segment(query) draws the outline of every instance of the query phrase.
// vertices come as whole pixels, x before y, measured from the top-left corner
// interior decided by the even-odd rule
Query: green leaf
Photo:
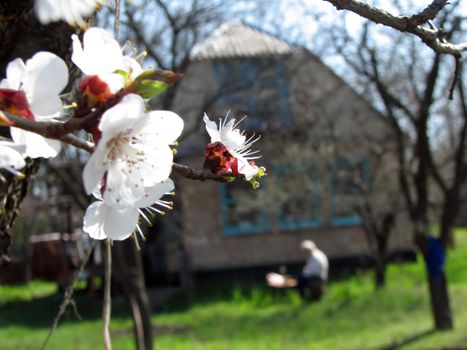
[[[170,85],[166,83],[160,81],[142,80],[144,81],[140,81],[135,90],[135,93],[139,94],[141,97],[146,98],[148,99],[156,96],[159,95],[167,89]]]
[[[174,83],[179,80],[182,76],[181,74],[177,74],[170,71],[160,70],[149,70],[144,72],[136,78],[132,85],[131,85],[130,89],[144,98],[151,98],[161,94]]]

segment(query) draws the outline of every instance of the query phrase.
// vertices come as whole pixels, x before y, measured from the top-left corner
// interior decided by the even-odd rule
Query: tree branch
[[[357,14],[375,23],[387,26],[402,32],[407,32],[413,34],[418,37],[429,47],[437,53],[453,55],[455,57],[461,57],[464,51],[467,51],[467,43],[454,44],[446,41],[443,34],[442,30],[425,28],[421,25],[420,20],[428,19],[432,16],[435,15],[446,5],[447,1],[435,1],[428,7],[433,6],[433,8],[423,10],[420,14],[411,17],[401,16],[396,16],[384,10],[370,5],[358,0],[322,0],[328,2],[335,6],[337,10],[347,10]]]
[[[56,139],[84,150],[90,153],[92,153],[94,149],[94,144],[69,133],[68,129],[74,129],[79,130],[78,126],[81,125],[80,119],[82,119],[86,122],[85,118],[69,119],[73,121],[67,125],[67,122],[49,121],[50,122],[40,121],[34,121],[27,119],[5,112],[0,112],[5,114],[7,118],[14,122],[12,126],[31,132],[35,133],[50,139]]]
[[[444,7],[448,2],[448,0],[435,0],[430,4],[423,10],[421,12],[410,17],[409,20],[412,24],[413,25],[420,25],[434,19],[437,15]]]
[[[213,174],[209,169],[197,170],[193,169],[187,166],[175,163],[173,165],[173,171],[188,179],[204,181],[207,180],[211,180],[219,182],[228,182],[228,178],[224,175],[220,174]]]
[[[167,69],[163,62],[162,58],[154,48],[157,45],[150,45],[143,34],[141,29],[136,22],[134,17],[134,13],[129,5],[127,11],[127,15],[128,23],[124,23],[130,28],[132,32],[135,36],[135,38],[140,45],[144,47],[149,56],[156,62],[160,69]]]
[[[2,113],[11,121],[13,122],[12,126],[20,128],[24,130],[36,133],[50,139],[56,139],[82,149],[88,152],[92,153],[94,149],[94,145],[71,134],[73,132],[89,128],[96,123],[100,117],[105,111],[118,103],[121,99],[123,95],[123,90],[116,93],[106,101],[102,103],[96,108],[88,113],[83,115],[75,114],[74,116],[63,122],[55,120],[47,121],[33,121],[4,111],[0,111]]]

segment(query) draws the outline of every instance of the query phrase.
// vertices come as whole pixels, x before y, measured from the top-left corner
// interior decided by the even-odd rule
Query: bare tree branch
[[[448,0],[435,0],[430,4],[423,10],[421,12],[410,17],[409,20],[413,25],[420,25],[434,19],[437,15],[444,7],[448,2]]]
[[[162,59],[159,55],[158,51],[153,48],[157,45],[151,45],[146,39],[134,17],[134,13],[130,6],[128,6],[127,11],[127,16],[128,20],[125,24],[132,32],[135,36],[135,38],[140,45],[145,48],[145,49],[148,54],[156,63],[161,69],[167,69]]]
[[[421,39],[425,44],[439,54],[447,54],[452,55],[457,58],[461,57],[464,51],[467,51],[467,42],[456,44],[448,42],[444,39],[444,31],[437,29],[430,29],[422,26],[421,20],[429,19],[436,14],[446,5],[447,1],[432,1],[433,8],[426,9],[417,15],[410,17],[394,15],[382,9],[370,5],[358,0],[322,0],[328,2],[335,6],[339,10],[347,10],[355,13],[375,23],[387,26],[402,32],[407,32],[415,35]]]

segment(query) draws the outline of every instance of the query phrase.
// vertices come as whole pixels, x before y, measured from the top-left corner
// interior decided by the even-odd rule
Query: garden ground
[[[416,263],[392,264],[389,269],[386,289],[374,292],[371,272],[365,271],[338,281],[331,282],[324,300],[318,303],[303,304],[294,290],[272,290],[262,285],[260,280],[257,285],[205,286],[195,291],[191,296],[177,295],[154,313],[155,343],[157,349],[167,350],[188,349],[212,350],[236,349],[253,350],[295,349],[467,349],[467,230],[459,230],[456,235],[457,247],[449,253],[448,276],[455,327],[454,331],[440,332],[433,331],[425,274],[421,260]],[[0,286],[0,350],[39,349],[46,336],[61,301],[61,296],[55,293],[55,285],[42,282],[34,282],[26,286]],[[78,292],[76,304],[81,320],[77,318],[73,310],[69,310],[51,339],[47,349],[101,349],[100,300]],[[131,332],[132,323],[128,308],[120,298],[114,298],[111,331],[114,350],[135,348]]]

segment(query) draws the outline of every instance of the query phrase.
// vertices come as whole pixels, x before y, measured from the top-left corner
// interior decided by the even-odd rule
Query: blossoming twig
[[[64,123],[56,121],[34,121],[14,115],[10,113],[2,111],[7,117],[7,118],[13,122],[15,127],[38,134],[47,138],[56,139],[84,150],[88,152],[92,152],[94,148],[94,144],[85,140],[79,138],[71,133],[68,129],[80,130],[81,128],[77,126],[86,123],[87,119],[83,117],[84,122],[74,122],[72,128],[67,127],[66,122]],[[94,112],[88,116],[95,118]]]
[[[86,151],[92,153],[94,149],[94,144],[79,138],[72,134],[64,132],[69,128],[62,125],[68,122],[63,123],[55,122],[40,122],[32,121],[3,111],[7,116],[8,118],[14,122],[16,127],[29,131],[37,133],[45,137],[58,139],[65,143],[69,144]],[[228,177],[222,174],[213,174],[209,169],[197,170],[181,164],[174,163],[172,169],[183,177],[194,180],[201,180],[199,181],[211,180],[219,182],[228,182]],[[100,112],[96,110],[83,118],[73,118],[73,121],[71,129],[79,130],[78,125],[82,125],[86,124],[91,120],[95,120]]]
[[[201,180],[199,181],[211,180],[219,182],[228,182],[229,180],[228,175],[218,174],[213,173],[208,169],[196,170],[184,165],[176,163],[173,163],[172,169],[183,177],[194,180]]]

